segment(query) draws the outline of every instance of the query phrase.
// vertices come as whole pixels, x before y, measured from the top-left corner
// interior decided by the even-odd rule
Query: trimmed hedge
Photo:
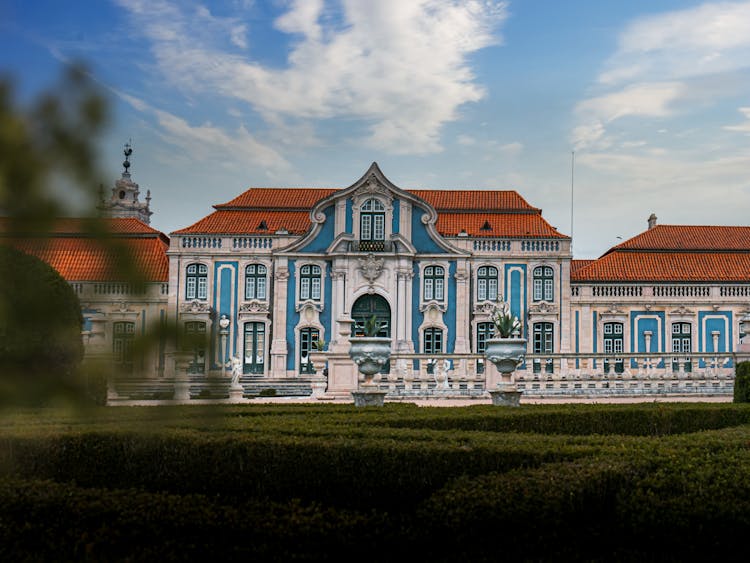
[[[750,520],[750,424],[689,433],[685,429],[737,422],[747,415],[747,405],[641,405],[629,416],[620,405],[561,408],[483,409],[423,409],[401,406],[363,412],[352,407],[250,407],[99,410],[96,423],[50,411],[47,422],[37,410],[0,420],[0,554],[0,560],[80,559],[99,560],[249,559],[274,560],[333,560],[356,553],[359,560],[383,561],[413,556],[433,561],[546,560],[649,560],[728,559],[743,549]],[[654,436],[509,433],[499,431],[500,424],[524,422],[530,429],[559,420],[566,410],[574,419],[561,425],[583,431],[604,420],[629,421],[631,429],[654,428],[654,419],[662,422]],[[492,431],[478,431],[482,413]]]
[[[746,403],[750,402],[750,361],[747,361],[738,363],[735,371],[734,394],[734,403]]]

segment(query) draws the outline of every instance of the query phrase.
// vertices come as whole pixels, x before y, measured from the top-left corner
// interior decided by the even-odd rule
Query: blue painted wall
[[[593,321],[592,325],[593,329],[593,352],[597,354],[598,346],[597,312],[593,311],[592,319]],[[597,366],[597,362],[595,358],[593,362],[593,367],[596,368]]]
[[[506,264],[504,274],[505,279],[504,283],[505,287],[505,291],[504,300],[509,302],[511,311],[515,315],[522,320],[524,337],[528,338],[528,320],[525,314],[527,307],[527,297],[526,282],[527,270],[525,264]],[[518,270],[510,271],[514,268],[521,268],[520,273]]]
[[[666,351],[666,336],[665,313],[662,311],[630,311],[630,325],[631,351],[636,352],[653,352]],[[650,349],[646,351],[646,346],[645,331],[651,331],[652,335],[651,338]],[[665,366],[663,360],[656,366],[661,368]],[[631,366],[635,367],[635,360],[632,360]]]
[[[412,339],[416,353],[421,353],[422,349],[422,343],[419,339],[419,333],[418,329],[423,322],[423,313],[419,311],[421,279],[420,278],[419,268],[415,265],[413,268],[414,275],[412,279]],[[415,360],[414,365],[414,369],[416,369],[417,361]]]
[[[348,233],[353,234],[353,203],[351,199],[346,199],[346,210],[345,227],[345,231]]]
[[[211,324],[211,341],[210,356],[213,369],[219,369],[223,363],[219,357],[218,326],[218,320],[224,313],[231,319],[230,345],[228,350],[224,351],[224,361],[228,360],[230,356],[236,353],[235,346],[231,334],[237,334],[237,311],[231,308],[232,299],[236,309],[238,293],[238,261],[216,261],[214,266],[213,308],[216,312],[216,321]],[[223,266],[230,266],[231,269],[218,270]],[[234,281],[234,295],[232,295],[232,285]]]
[[[397,233],[401,231],[399,231],[400,211],[400,201],[397,199],[393,199],[393,208],[392,229],[392,233]]]
[[[87,308],[82,308],[81,312],[83,317],[82,330],[87,331],[91,331],[92,327],[91,317],[95,314],[99,313],[99,310],[95,309]]]
[[[333,241],[335,234],[335,221],[334,217],[335,213],[335,207],[332,205],[325,208],[324,212],[326,219],[320,231],[315,238],[306,245],[300,252],[324,252],[330,245]]]
[[[731,352],[733,340],[732,327],[732,313],[729,311],[710,311],[698,311],[698,336],[697,351],[702,352],[710,353],[713,352]],[[717,346],[718,349],[714,350],[713,339],[711,333],[718,330],[719,334]],[[706,367],[706,362],[700,359],[699,363],[700,367]],[[734,364],[730,361],[726,366],[730,367]],[[728,340],[729,346],[726,345]]]
[[[579,343],[580,341],[580,336],[579,319],[580,311],[576,311],[576,318],[575,322],[576,330],[576,354],[580,353]],[[581,361],[576,357],[576,369],[582,366],[580,364]]]
[[[325,330],[325,339],[328,344],[332,338],[332,321],[331,317],[332,301],[332,281],[330,275],[332,264],[331,262],[327,262],[323,272],[324,296],[324,307],[319,316],[321,323]]]
[[[457,265],[455,261],[449,262],[448,277],[448,292],[446,296],[446,301],[447,307],[444,316],[444,321],[448,329],[446,348],[447,353],[453,353],[455,349],[456,331],[456,309],[455,305],[457,297],[457,282],[455,276]]]
[[[412,212],[412,242],[419,253],[446,253],[432,238],[427,231],[426,225],[422,223],[421,218],[425,213],[425,210],[414,206]]]
[[[287,351],[287,370],[295,370],[296,352],[294,327],[299,323],[299,313],[295,311],[296,289],[296,262],[290,260],[288,264],[289,273],[287,299],[287,320],[286,329]]]

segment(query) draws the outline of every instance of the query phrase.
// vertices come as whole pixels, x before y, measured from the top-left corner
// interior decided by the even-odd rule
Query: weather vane
[[[130,165],[129,158],[132,153],[131,140],[130,140],[125,144],[124,149],[125,160],[123,163],[124,169],[124,173],[128,175]]]

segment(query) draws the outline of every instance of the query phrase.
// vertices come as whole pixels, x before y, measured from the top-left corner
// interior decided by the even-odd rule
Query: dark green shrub
[[[76,386],[75,376],[83,355],[81,329],[83,321],[78,298],[69,284],[51,267],[41,260],[7,246],[0,245],[0,402],[43,403],[53,396],[70,391]]]
[[[750,402],[750,361],[747,361],[738,363],[735,371],[734,394],[734,403],[746,403]]]
[[[264,388],[259,392],[258,396],[261,397],[275,397],[277,393],[275,388]]]

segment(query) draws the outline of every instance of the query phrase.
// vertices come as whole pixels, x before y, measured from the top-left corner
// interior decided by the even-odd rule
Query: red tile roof
[[[738,226],[694,226],[672,225],[658,225],[614,247],[610,252],[617,250],[741,250],[750,251],[750,227]]]
[[[223,234],[273,234],[278,230],[284,228],[290,233],[296,235],[305,234],[311,225],[309,209],[301,211],[256,210],[218,209],[218,210],[188,227],[174,232],[173,234],[187,234],[200,233]],[[262,227],[264,221],[266,229]]]
[[[587,265],[571,272],[571,281],[576,282],[750,282],[750,252],[664,252],[631,251],[627,252],[613,252],[593,261]]]
[[[445,236],[454,236],[463,230],[473,237],[569,238],[552,228],[541,215],[541,210],[531,206],[515,191],[505,190],[409,190],[412,194],[426,201],[438,210],[437,231]],[[227,203],[216,205],[214,213],[185,228],[178,230],[172,234],[271,234],[283,227],[292,234],[304,234],[311,226],[309,210],[319,201],[338,190],[327,188],[252,188]],[[267,229],[259,228],[265,219]]]
[[[10,244],[22,251],[38,257],[48,263],[68,281],[118,281],[119,264],[118,253],[122,247],[129,252],[134,268],[146,281],[159,282],[168,282],[168,238],[162,233],[135,219],[104,219],[99,225],[112,234],[102,238],[95,236],[85,226],[91,220],[83,219],[62,219],[55,222],[49,233],[42,234],[24,233],[21,228],[10,234],[8,220],[0,217],[0,232],[6,236],[0,236],[0,243]]]
[[[440,212],[436,225],[438,232],[444,236],[455,236],[463,230],[470,236],[475,237],[556,238],[567,238],[566,236],[558,232],[538,213],[456,213]]]
[[[594,260],[588,259],[572,259],[571,262],[571,276],[583,268],[594,262]]]

